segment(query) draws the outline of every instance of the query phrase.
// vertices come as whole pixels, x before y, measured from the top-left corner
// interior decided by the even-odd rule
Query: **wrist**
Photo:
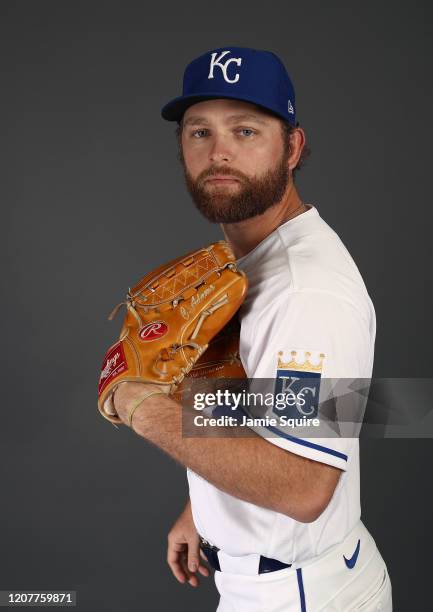
[[[125,424],[129,424],[128,422],[130,413],[137,405],[141,398],[143,398],[143,404],[148,394],[162,390],[158,385],[145,383],[135,382],[124,382],[120,383],[115,392],[114,399],[115,408],[118,415]]]

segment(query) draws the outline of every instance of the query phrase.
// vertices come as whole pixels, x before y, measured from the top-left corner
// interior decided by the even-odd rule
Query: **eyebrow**
[[[242,114],[237,114],[227,117],[226,122],[229,123],[233,123],[237,121],[248,120],[252,120],[262,124],[266,125],[266,121],[263,120],[256,115],[251,113],[244,113]],[[184,126],[190,125],[203,124],[209,124],[209,121],[205,117],[199,116],[191,116],[184,122]]]

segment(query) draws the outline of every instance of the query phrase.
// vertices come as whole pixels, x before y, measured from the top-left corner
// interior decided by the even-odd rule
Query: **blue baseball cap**
[[[166,104],[160,112],[165,120],[179,122],[188,107],[201,101],[220,98],[236,99],[255,104],[269,110],[296,127],[295,91],[291,80],[283,63],[273,52],[241,47],[223,47],[207,52],[190,62],[185,70],[183,80],[183,93]]]

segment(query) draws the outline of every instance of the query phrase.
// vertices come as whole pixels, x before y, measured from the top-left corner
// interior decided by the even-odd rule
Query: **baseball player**
[[[322,218],[317,207],[302,201],[293,180],[307,153],[305,134],[296,120],[295,90],[281,60],[272,52],[236,47],[225,47],[210,51],[193,60],[184,71],[183,94],[162,107],[162,118],[179,123],[177,133],[187,188],[197,208],[209,221],[219,224],[249,282],[248,294],[240,309],[240,358],[249,379],[274,379],[277,385],[289,385],[292,390],[307,376],[314,381],[311,397],[320,392],[320,382],[326,379],[371,378],[376,327],[374,308],[357,267],[339,237]],[[134,410],[133,430],[187,467],[190,500],[169,533],[167,560],[174,575],[180,582],[198,586],[198,575],[210,575],[205,559],[215,571],[215,582],[220,595],[219,612],[392,611],[391,583],[385,562],[360,517],[359,450],[358,437],[309,437],[270,426],[256,429],[252,437],[186,438],[181,434],[181,406],[170,397],[150,394]],[[141,383],[128,382],[119,387],[114,402],[119,417],[126,423],[131,405],[143,393]],[[313,406],[307,403],[304,414]]]

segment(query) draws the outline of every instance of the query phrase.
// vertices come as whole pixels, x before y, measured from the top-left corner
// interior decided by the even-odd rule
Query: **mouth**
[[[232,177],[215,177],[217,178],[212,178],[206,179],[205,183],[206,182],[207,182],[215,184],[226,184],[238,182],[238,179],[236,179]]]

